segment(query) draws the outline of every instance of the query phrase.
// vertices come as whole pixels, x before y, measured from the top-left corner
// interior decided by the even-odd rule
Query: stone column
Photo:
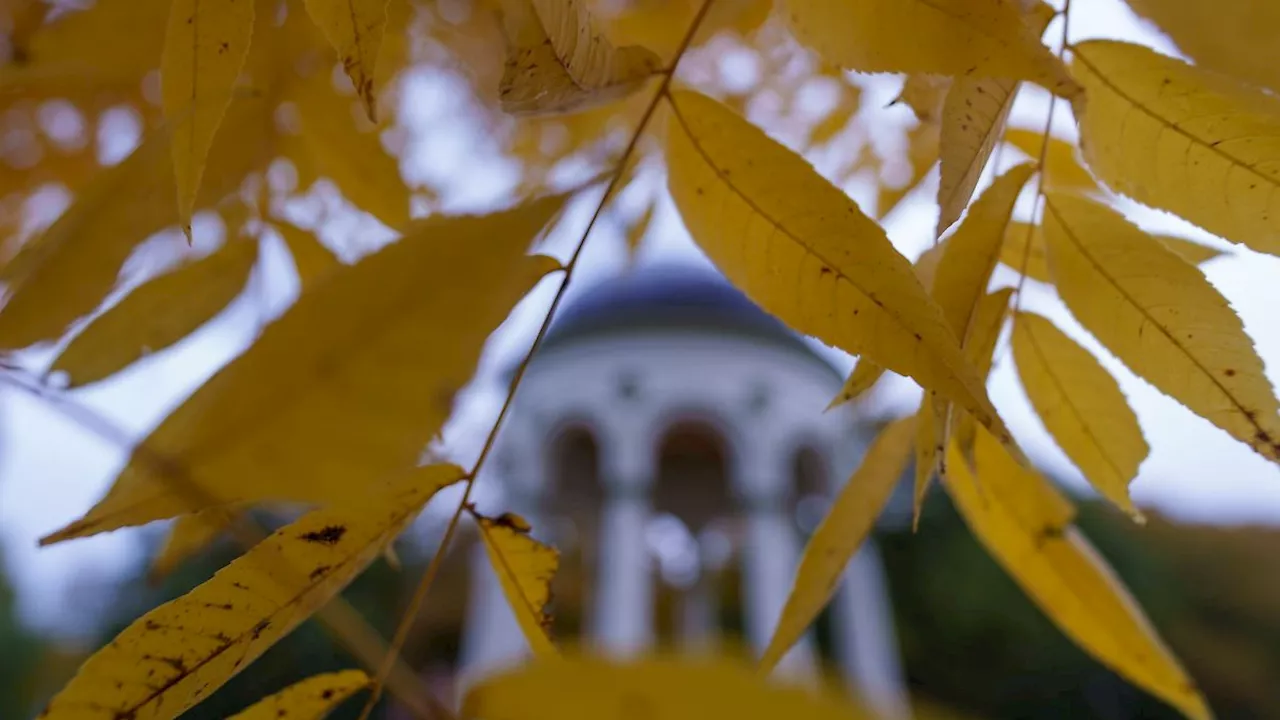
[[[623,425],[603,433],[601,467],[605,495],[599,532],[599,559],[594,617],[594,640],[604,652],[620,655],[634,654],[650,647],[654,633],[654,584],[652,560],[645,536],[652,505],[650,493],[656,471],[653,445],[648,434]]]
[[[744,599],[748,638],[758,653],[762,652],[770,639],[794,581],[795,570],[801,548],[797,531],[787,509],[788,494],[792,489],[791,465],[782,450],[766,440],[757,439],[748,447],[738,449],[739,460],[733,468],[733,486],[740,496],[746,530],[742,556],[744,564]],[[779,663],[777,672],[783,675],[797,677],[814,677],[817,666],[812,638],[807,632]]]

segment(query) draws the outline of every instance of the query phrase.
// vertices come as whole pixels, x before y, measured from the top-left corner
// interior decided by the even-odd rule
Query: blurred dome
[[[558,313],[546,339],[546,346],[564,345],[607,335],[648,331],[692,332],[742,335],[816,356],[803,340],[779,321],[766,313],[714,271],[687,265],[655,265],[635,269],[587,288]]]

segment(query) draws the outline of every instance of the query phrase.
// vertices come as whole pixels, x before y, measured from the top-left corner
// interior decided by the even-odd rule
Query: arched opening
[[[646,538],[655,557],[655,568],[659,575],[655,627],[660,644],[679,644],[691,649],[713,649],[726,625],[742,625],[731,620],[739,614],[738,574],[732,561],[736,539],[730,491],[729,455],[726,441],[717,429],[704,422],[686,421],[671,425],[658,444],[657,480],[653,492],[654,514]]]
[[[560,567],[552,586],[554,622],[553,633],[555,637],[578,637],[590,624],[587,615],[594,606],[600,515],[603,498],[599,445],[591,429],[585,425],[575,424],[565,427],[552,438],[548,455],[547,486],[542,496],[540,512],[549,531],[545,536],[560,550]]]

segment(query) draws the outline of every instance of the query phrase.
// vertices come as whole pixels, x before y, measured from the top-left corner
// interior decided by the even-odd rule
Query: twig
[[[513,375],[506,398],[472,469],[467,475],[463,496],[451,517],[441,541],[397,627],[384,668],[375,679],[359,720],[366,720],[380,696],[387,670],[397,657],[432,585],[455,534],[461,515],[468,504],[477,477],[492,449],[498,433],[511,407],[517,391],[529,365],[542,343],[571,281],[591,232],[618,186],[628,163],[663,97],[667,95],[678,66],[714,0],[704,0],[679,46],[667,71],[661,74],[661,81],[620,158],[603,195],[565,267],[561,283],[533,342]]]
[[[1042,213],[1044,184],[1050,138],[1057,99],[1057,95],[1051,94],[1042,137],[1042,143],[1039,154],[1035,197],[1032,215],[1032,221],[1028,223],[1023,252],[1019,267],[1019,277],[1015,292],[1016,297],[1013,312],[1013,316],[1015,323],[1022,304],[1026,274],[1034,233],[1037,226],[1036,217]],[[1058,52],[1059,60],[1063,58],[1068,47],[1069,17],[1072,0],[1065,0],[1061,13],[1062,23],[1061,45]]]

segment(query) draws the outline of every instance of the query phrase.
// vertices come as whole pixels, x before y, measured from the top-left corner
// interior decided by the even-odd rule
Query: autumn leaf
[[[1226,76],[1157,53],[1144,47],[1115,41],[1089,41],[1074,47],[1073,72],[1088,91],[1088,102],[1075,106],[1085,158],[1096,174],[1114,190],[1150,206],[1173,212],[1218,236],[1262,252],[1280,255],[1280,104],[1280,99]]]
[[[510,606],[533,653],[538,656],[555,656],[557,651],[550,638],[551,616],[549,610],[551,598],[551,583],[559,567],[559,552],[529,536],[531,527],[523,519],[509,513],[493,518],[483,516],[473,512],[488,557]]]
[[[1280,92],[1280,48],[1275,41],[1275,28],[1280,27],[1280,6],[1270,0],[1222,0],[1208,4],[1197,0],[1125,0],[1136,14],[1153,22],[1177,44],[1180,50],[1201,65]]]
[[[341,504],[415,464],[420,453],[451,412],[453,393],[470,379],[484,341],[515,304],[543,275],[559,266],[551,258],[524,255],[533,238],[562,206],[564,197],[553,197],[487,216],[430,218],[412,225],[402,239],[350,266],[343,266],[306,293],[243,354],[211,378],[141,443],[104,498],[81,519],[41,541],[46,544],[214,507],[250,501],[285,500]]]
[[[288,222],[278,222],[271,225],[282,237],[294,262],[296,272],[303,292],[318,283],[330,273],[340,267],[341,263],[328,248],[323,245],[313,233],[299,228]]]
[[[907,132],[907,160],[909,167],[909,177],[902,183],[881,183],[876,203],[876,219],[883,220],[896,210],[907,195],[922,183],[939,158],[940,131],[938,125],[933,123],[923,123]]]
[[[1079,162],[1075,145],[1058,137],[1049,136],[1048,147],[1044,152],[1044,167],[1040,169],[1045,173],[1044,188],[1085,192],[1096,192],[1100,190],[1096,180]],[[1005,131],[1004,140],[1013,145],[1030,158],[1037,161],[1041,156],[1044,143],[1044,134],[1039,130],[1031,130],[1016,128]]]
[[[669,189],[691,235],[725,275],[765,309],[777,315],[795,329],[886,366],[956,400],[1007,441],[1012,442],[973,369],[966,362],[937,305],[928,296],[906,260],[895,250],[883,231],[844,194],[816,173],[807,163],[720,104],[694,92],[672,94],[672,121],[668,127],[667,154]]]
[[[327,73],[317,73],[291,85],[284,93],[285,100],[295,103],[299,113],[297,137],[285,137],[285,144],[294,156],[303,155],[319,174],[331,179],[347,198],[391,228],[401,230],[409,220],[410,193],[401,175],[399,161],[384,150],[377,127],[367,127],[351,99],[336,92]]]
[[[1136,374],[1272,461],[1280,460],[1280,407],[1253,343],[1227,301],[1195,267],[1103,205],[1081,198],[1052,193],[1046,195],[1044,225],[1051,273],[1062,298],[1077,320]]]
[[[828,405],[829,409],[857,398],[875,384],[885,372],[884,367],[866,358],[861,358],[842,388],[841,393]],[[937,266],[946,247],[946,242],[932,246],[919,256],[913,266],[914,271],[922,286],[927,290],[932,291]]]
[[[1018,82],[1007,79],[963,76],[956,79],[947,92],[941,109],[940,158],[940,179],[937,198],[941,213],[934,234],[939,237],[958,220],[967,205],[994,149],[1003,132],[1018,91]],[[1042,34],[1053,16],[1053,8],[1042,2],[1036,2],[1034,16],[1026,22],[1037,38]]]
[[[970,334],[964,348],[966,359],[975,366],[981,377],[986,378],[990,375],[994,358],[994,353],[1004,322],[1013,288],[1006,287],[985,295],[979,302],[971,323]],[[973,418],[967,413],[954,413],[952,419],[952,434],[964,455],[969,456],[974,443],[975,425]]]
[[[1052,283],[1048,263],[1042,228],[1018,220],[1009,224],[1001,251],[1001,263],[1015,271],[1025,269],[1026,277],[1045,283]],[[1198,265],[1224,255],[1221,251],[1186,239],[1170,235],[1151,233],[1153,237],[1191,264]]]
[[[440,465],[422,469],[407,483],[374,495],[365,487],[340,509],[316,511],[277,531],[190,592],[143,615],[87,661],[39,717],[43,720],[118,720],[124,717],[175,718],[216,690],[341,591],[357,575],[393,540],[438,490],[461,479],[463,472],[455,466]]]
[[[1196,720],[1208,720],[1212,716],[1202,697],[1134,601],[1105,562],[1072,524],[1063,507],[1042,501],[1054,494],[1042,494],[1040,501],[1027,495],[1028,489],[1044,487],[1044,478],[1019,466],[982,431],[978,431],[978,471],[976,480],[960,452],[952,445],[947,487],[959,511],[980,542],[1054,623],[1078,645],[1109,668]]]
[[[173,0],[161,60],[161,94],[165,119],[171,124],[171,146],[177,190],[180,223],[190,240],[190,223],[207,156],[232,98],[233,88],[247,57],[254,24],[254,0],[223,0],[219,2],[202,2],[198,0]]]
[[[374,76],[388,15],[388,0],[305,0],[306,10],[334,48],[343,67],[363,102],[369,121],[377,122],[377,108],[374,93]]]
[[[97,318],[66,347],[52,364],[51,371],[67,373],[69,388],[99,381],[110,376],[149,354],[165,349],[182,339],[220,312],[241,292],[258,257],[257,239],[233,239],[219,250],[142,284],[116,305]]]
[[[1057,58],[1039,40],[1022,19],[1018,7],[1010,0],[988,0],[978,3],[967,0],[786,0],[785,14],[796,37],[831,62],[849,69],[867,72],[931,73],[956,77],[994,77],[1035,82],[1067,98],[1081,91]]]
[[[1022,311],[1015,318],[1012,342],[1014,358],[1024,390],[1049,433],[1100,493],[1136,519],[1142,518],[1129,496],[1128,487],[1149,451],[1137,418],[1116,381],[1091,354],[1042,316]]]
[[[233,508],[217,507],[176,518],[173,525],[152,562],[147,578],[154,583],[167,576],[184,561],[206,548],[219,536],[238,519],[239,511]]]
[[[168,134],[161,129],[148,135],[126,160],[99,173],[81,192],[70,207],[37,239],[24,273],[16,278],[11,296],[0,312],[0,349],[15,349],[60,336],[69,324],[96,308],[114,286],[121,266],[139,244],[153,234],[178,223],[176,203],[155,202],[155,198],[170,194],[174,181]],[[233,101],[206,167],[196,207],[209,207],[238,188],[245,176],[269,161],[269,142],[264,120],[273,108],[264,98],[247,96]]]
[[[801,557],[794,582],[772,636],[760,660],[761,673],[771,671],[827,604],[836,590],[850,560],[872,529],[905,469],[915,435],[915,418],[908,417],[897,420],[883,428],[867,451],[860,466],[841,489],[828,513],[811,536]]]
[[[910,74],[906,79],[898,95],[891,104],[903,103],[910,107],[917,119],[922,123],[940,123],[943,105],[947,94],[952,84],[951,77],[927,74]]]
[[[362,670],[346,670],[316,675],[296,683],[275,694],[269,696],[231,717],[227,720],[322,720],[332,709],[355,693],[368,686],[370,679]]]
[[[684,659],[662,656],[626,661],[587,657],[541,659],[484,680],[470,690],[462,701],[462,717],[492,720],[623,720],[633,717],[638,706],[650,720],[704,720],[712,712],[731,718],[801,717],[811,720],[864,720],[868,716],[839,697],[810,688],[762,682],[754,670],[730,659]]]
[[[645,47],[632,45],[615,48],[595,27],[584,0],[501,0],[504,30],[508,45],[506,61],[499,91],[502,110],[514,115],[531,115],[561,113],[584,109],[624,97],[639,89],[645,80],[661,67],[661,60]]]
[[[986,293],[1017,198],[1035,169],[1029,163],[1012,168],[996,179],[973,205],[969,213],[945,244],[932,286],[932,295],[942,309],[945,320],[960,342],[962,348],[966,346],[979,305]],[[943,461],[952,425],[957,422],[949,402],[933,392],[926,392],[918,409],[913,522],[917,523],[930,480],[939,464]]]

